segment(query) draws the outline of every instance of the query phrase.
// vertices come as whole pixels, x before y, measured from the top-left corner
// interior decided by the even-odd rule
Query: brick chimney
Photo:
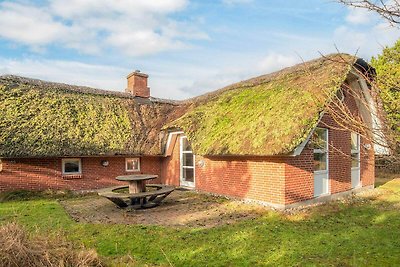
[[[127,78],[127,85],[126,92],[130,93],[134,96],[145,98],[149,98],[150,96],[150,89],[147,85],[148,75],[140,72],[141,71],[137,70],[128,75]]]

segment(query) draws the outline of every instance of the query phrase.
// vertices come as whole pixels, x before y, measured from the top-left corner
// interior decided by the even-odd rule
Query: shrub
[[[1,226],[0,229],[0,258],[1,266],[8,267],[20,266],[29,267],[33,266],[54,267],[60,267],[75,266],[80,267],[99,266],[103,266],[95,250],[92,249],[88,250],[83,248],[77,249],[60,234],[51,237],[38,234],[31,236],[21,227],[17,224],[12,222]]]

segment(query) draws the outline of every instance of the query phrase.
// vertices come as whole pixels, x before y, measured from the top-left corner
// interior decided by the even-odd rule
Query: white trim
[[[166,155],[167,151],[170,145],[172,138],[173,135],[177,135],[185,133],[182,131],[177,131],[175,132],[170,132],[168,135],[167,141],[165,146],[164,155],[165,157]]]
[[[188,138],[185,136],[181,136],[180,139],[180,185],[183,186],[191,187],[195,187],[195,172],[196,174],[195,167],[195,156],[193,153],[193,151],[184,151],[183,148],[183,144],[182,140]],[[183,179],[183,170],[184,168],[189,169],[193,169],[193,182],[185,181]],[[190,152],[193,156],[193,167],[191,166],[184,166],[183,163],[183,154],[185,154],[185,153],[189,154]]]
[[[289,154],[289,156],[299,156],[302,152],[307,144],[310,140],[316,128],[318,128],[318,126],[320,122],[325,114],[325,111],[322,111],[320,115],[315,127],[311,130],[306,139]]]
[[[139,172],[141,167],[141,165],[140,158],[138,157],[134,157],[132,158],[125,158],[125,171],[128,172]],[[131,160],[138,160],[138,169],[134,169],[130,170],[128,168],[128,161]]]
[[[356,134],[357,138],[357,148],[355,149],[351,149],[350,157],[351,159],[351,184],[353,189],[356,188],[360,187],[362,186],[361,179],[361,155],[360,157],[361,151],[361,141],[360,134],[356,132],[351,132],[351,136],[352,134]],[[357,153],[357,157],[358,165],[357,167],[353,167],[352,165],[353,161],[352,154],[354,154]],[[353,179],[352,174],[353,176],[353,171],[357,171],[357,177],[358,184],[355,186],[353,186]],[[352,135],[351,138],[350,142],[352,142]]]
[[[390,150],[387,146],[388,142],[383,132],[382,127],[383,123],[381,119],[377,116],[378,112],[377,113],[378,108],[376,104],[371,95],[370,90],[364,77],[360,76],[357,70],[353,69],[349,72],[357,77],[357,82],[365,99],[369,106],[367,110],[369,109],[368,116],[369,114],[370,118],[365,118],[361,109],[359,106],[359,103],[356,103],[364,120],[370,124],[369,126],[373,135],[373,139],[377,141],[373,143],[375,155],[390,155]]]
[[[313,149],[313,154],[325,154],[326,152],[326,169],[324,170],[314,170],[314,173],[321,173],[328,172],[329,168],[329,136],[329,132],[328,128],[318,127],[315,128],[317,129],[321,129],[325,131],[326,135],[326,149],[322,149],[318,148],[319,149]]]
[[[329,128],[317,127],[312,131],[314,132],[317,128],[325,130],[326,136],[326,150],[320,149],[313,149],[313,158],[314,156],[314,151],[317,151],[317,153],[320,151],[324,153],[326,153],[326,170],[318,170],[313,172],[314,186],[314,197],[318,197],[330,195],[331,193],[331,189],[329,173]],[[322,175],[320,174],[324,174],[326,175],[327,183],[327,189],[326,193],[323,193],[319,195],[315,195],[315,175]]]
[[[65,175],[78,175],[82,174],[82,165],[81,158],[63,158],[62,161],[62,174]],[[66,174],[65,169],[65,163],[69,161],[73,161],[71,160],[78,160],[79,170],[78,172],[67,172]]]

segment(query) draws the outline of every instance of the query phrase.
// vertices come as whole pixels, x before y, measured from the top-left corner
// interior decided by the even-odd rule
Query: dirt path
[[[232,200],[188,191],[173,191],[163,202],[160,206],[150,209],[143,210],[121,209],[110,201],[104,198],[96,196],[65,200],[61,202],[65,209],[72,218],[77,221],[95,223],[128,224],[163,225],[165,226],[188,227],[212,227],[226,224],[230,224],[245,219],[257,218],[267,209],[257,205],[245,204],[239,201]]]

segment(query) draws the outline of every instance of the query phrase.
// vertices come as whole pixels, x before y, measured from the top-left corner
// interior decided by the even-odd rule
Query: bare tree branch
[[[378,14],[386,20],[392,25],[396,27],[400,27],[400,0],[381,0],[377,1],[367,0],[337,0],[337,2],[341,3],[347,6],[364,9]]]

